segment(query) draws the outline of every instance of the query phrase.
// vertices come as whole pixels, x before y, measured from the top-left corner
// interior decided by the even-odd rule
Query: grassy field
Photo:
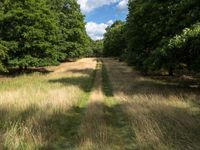
[[[67,63],[55,68],[49,68],[52,72],[48,74],[34,73],[30,75],[23,75],[13,78],[1,81],[0,82],[0,134],[0,149],[16,150],[52,149],[70,148],[74,146],[77,136],[77,131],[83,115],[83,109],[87,103],[88,97],[93,84],[96,63],[95,59],[84,59],[74,63]]]
[[[125,64],[113,59],[101,59],[86,58],[76,62],[64,63],[57,67],[48,67],[49,73],[44,74],[40,73],[27,74],[0,80],[0,150],[59,150],[135,150],[200,150],[200,92],[199,88],[182,85],[181,82],[174,82],[163,80],[153,79],[149,77],[144,77]]]
[[[150,79],[152,78],[142,77],[138,72],[134,71],[124,63],[120,63],[112,59],[104,59],[104,63],[108,70],[110,79],[114,92],[114,96],[118,103],[117,107],[119,107],[122,112],[124,117],[129,123],[129,132],[131,133],[130,137],[134,145],[131,149],[131,143],[125,143],[128,145],[130,144],[130,149],[149,150],[149,149],[158,150],[196,150],[200,149],[200,92],[199,88],[191,88],[187,86],[183,86],[178,82],[177,84],[158,80]]]

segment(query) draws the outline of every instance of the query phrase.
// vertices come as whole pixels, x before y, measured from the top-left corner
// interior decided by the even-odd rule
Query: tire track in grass
[[[77,149],[89,150],[90,149],[100,149],[105,148],[107,141],[108,136],[107,138],[108,133],[105,120],[104,117],[104,102],[103,104],[104,96],[102,90],[102,78],[101,74],[102,68],[101,69],[102,64],[101,61],[98,60],[98,62],[96,72],[96,76],[92,92],[89,99],[87,108],[85,114],[85,116],[82,122],[79,133],[80,140],[80,144],[78,145]]]
[[[109,75],[107,71],[106,67],[103,63],[102,68],[102,75],[103,79],[102,82],[103,86],[102,89],[106,97],[105,98],[105,103],[107,107],[106,111],[106,120],[107,124],[110,128],[110,138],[109,140],[111,144],[112,142],[112,149],[118,150],[117,149],[122,150],[120,149],[127,150],[131,150],[135,149],[135,145],[133,137],[134,133],[131,132],[131,126],[130,126],[121,109],[120,103],[114,98],[112,86],[110,83],[109,79]]]
[[[112,88],[109,82],[108,74],[106,68],[103,64],[102,61],[98,61],[96,76],[93,89],[91,95],[89,99],[87,108],[85,114],[85,116],[80,127],[79,136],[80,143],[76,149],[83,150],[110,150],[133,149],[133,142],[130,135],[130,129],[128,125],[129,124],[124,117],[122,113],[120,105],[117,102],[113,97]]]
[[[41,147],[41,150],[43,149],[48,150],[63,150],[67,149],[70,150],[74,150],[77,145],[78,137],[79,133],[79,129],[83,119],[84,118],[87,105],[89,97],[93,87],[95,81],[97,68],[97,64],[96,67],[93,72],[92,71],[87,81],[88,82],[84,82],[85,93],[79,97],[77,104],[76,104],[66,112],[65,113],[59,112],[51,118],[49,123],[49,121],[46,123],[51,124],[56,124],[57,128],[54,129],[61,135],[61,138],[56,141],[54,142],[56,143],[48,143],[47,146]]]

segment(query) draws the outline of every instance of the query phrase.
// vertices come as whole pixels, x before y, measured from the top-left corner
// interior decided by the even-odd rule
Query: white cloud
[[[115,4],[116,8],[121,11],[122,11],[127,8],[128,0],[77,0],[77,1],[80,5],[81,9],[83,13],[88,13],[93,10],[100,7],[107,5]],[[109,26],[113,24],[113,21],[111,20],[106,23],[101,23],[99,24],[95,22],[88,22],[86,25],[86,30],[89,36],[94,40],[104,39],[103,38],[103,36],[106,31],[105,29]]]
[[[119,10],[123,10],[127,9],[128,5],[128,0],[122,0],[118,3],[117,7]]]
[[[102,23],[98,24],[94,22],[88,22],[86,25],[86,30],[89,36],[94,40],[98,40],[103,39],[104,32],[105,34],[106,32],[106,28],[112,24],[114,22],[111,20],[106,23]]]
[[[89,12],[96,8],[98,8],[105,5],[109,5],[118,1],[120,0],[78,0],[78,2],[81,6],[81,10],[84,12]]]
[[[115,22],[113,20],[109,20],[107,23],[108,26],[109,24],[109,26],[113,24]]]
[[[117,8],[121,9],[125,9],[127,5],[128,1],[129,0],[77,0],[81,7],[82,12],[86,13],[91,11],[97,8],[101,7],[105,5],[109,5],[112,4],[117,3]]]

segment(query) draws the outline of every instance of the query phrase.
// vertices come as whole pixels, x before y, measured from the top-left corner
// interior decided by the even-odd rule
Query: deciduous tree
[[[107,31],[104,36],[104,55],[107,56],[116,56],[114,57],[121,56],[123,54],[124,50],[126,47],[125,37],[124,33],[125,33],[124,31],[125,23],[121,21],[117,21],[115,22],[111,25],[112,26],[107,27],[106,31]]]

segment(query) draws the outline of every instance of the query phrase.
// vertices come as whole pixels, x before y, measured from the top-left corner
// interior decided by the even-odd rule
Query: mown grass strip
[[[113,90],[109,80],[109,78],[107,70],[104,64],[102,64],[102,89],[105,95],[109,97],[113,97]]]
[[[121,109],[121,105],[114,97],[113,89],[109,79],[109,75],[106,67],[103,63],[102,68],[102,89],[105,95],[105,116],[106,122],[109,128],[109,139],[110,147],[113,149],[129,149],[131,150],[135,148],[135,146],[134,139],[131,137],[134,137],[134,133],[130,132],[131,130],[132,132],[131,127],[127,119],[124,115]]]
[[[84,94],[81,96],[80,97],[77,105],[73,106],[67,113],[67,114],[62,117],[64,117],[61,125],[56,128],[59,130],[61,130],[62,133],[59,134],[63,136],[57,143],[58,144],[53,145],[53,147],[48,147],[44,149],[48,149],[50,148],[57,149],[75,149],[78,143],[79,133],[80,126],[82,122],[85,115],[85,111],[88,103],[88,100],[92,90],[94,84],[99,63],[97,62],[96,68],[93,71],[87,80],[85,80]],[[59,119],[57,122],[59,121],[61,116],[57,116],[59,117],[54,117]]]
[[[79,102],[78,107],[83,108],[87,107],[86,106],[91,92],[95,81],[97,69],[98,69],[98,61],[95,69],[94,69],[92,73],[90,78],[86,81],[85,86],[86,84],[85,88],[86,94],[85,93],[82,97],[81,95]]]

